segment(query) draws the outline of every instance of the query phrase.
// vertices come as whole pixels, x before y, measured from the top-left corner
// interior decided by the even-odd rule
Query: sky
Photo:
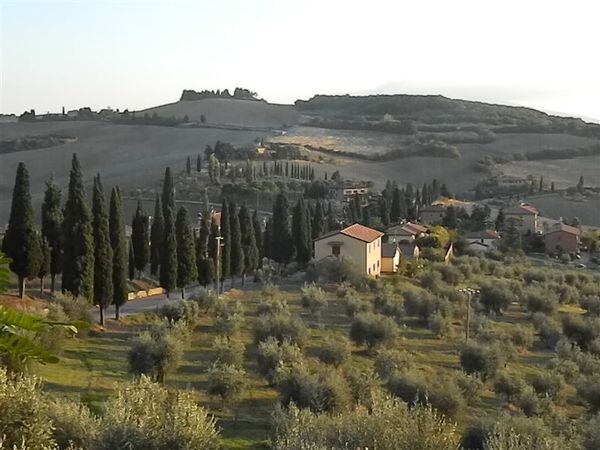
[[[600,3],[593,0],[495,0],[477,1],[455,0],[386,1],[288,0],[172,0],[20,1],[0,0],[0,113],[19,113],[33,108],[39,113],[89,106],[95,109],[108,107],[134,110],[176,101],[184,89],[231,89],[240,86],[259,92],[259,96],[275,103],[289,103],[318,94],[356,94],[389,93],[440,94],[451,97],[533,107],[544,111],[600,120]]]

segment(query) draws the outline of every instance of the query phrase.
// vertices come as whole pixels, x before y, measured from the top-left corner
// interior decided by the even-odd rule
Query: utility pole
[[[470,326],[470,316],[471,302],[473,295],[476,295],[480,293],[480,291],[476,289],[468,288],[463,288],[458,290],[460,292],[466,294],[466,314],[465,337],[465,342],[468,342],[469,338]]]
[[[223,244],[221,244],[222,236],[215,236],[215,240],[217,241],[216,252],[216,269],[215,288],[218,298],[220,291],[219,286],[221,285],[221,290],[223,286],[220,284],[221,272],[221,253],[220,249]]]

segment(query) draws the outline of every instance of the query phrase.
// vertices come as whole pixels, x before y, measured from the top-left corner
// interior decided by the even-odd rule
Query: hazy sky
[[[318,93],[426,93],[529,106],[550,111],[600,119],[600,4],[596,1],[479,0],[339,1],[234,0],[186,1],[1,1],[0,111],[5,113],[34,108],[39,112],[58,111],[82,106],[139,109],[177,100],[182,89],[250,88],[271,102],[289,102]]]

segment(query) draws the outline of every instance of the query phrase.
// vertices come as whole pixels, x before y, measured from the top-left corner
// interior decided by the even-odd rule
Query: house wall
[[[386,273],[395,273],[400,263],[400,252],[396,252],[395,256],[393,258],[387,257],[381,257],[381,272]]]
[[[546,251],[553,254],[566,252],[567,253],[577,253],[579,245],[579,239],[576,235],[562,231],[557,231],[545,235],[544,240]]]
[[[375,275],[379,275],[381,271],[381,237],[369,244],[339,233],[317,241],[315,241],[315,260],[319,261],[332,255],[332,243],[340,243],[340,253],[339,257],[342,259],[346,258],[352,260],[356,266],[368,274]]]

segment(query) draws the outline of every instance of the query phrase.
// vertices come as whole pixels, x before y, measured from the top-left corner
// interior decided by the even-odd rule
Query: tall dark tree
[[[263,237],[263,256],[269,259],[273,259],[273,253],[272,249],[273,239],[273,222],[272,218],[268,218],[266,222]]]
[[[205,287],[214,281],[215,276],[214,269],[214,258],[209,257],[208,253],[210,233],[209,220],[202,218],[200,226],[199,236],[196,242],[196,255],[197,277],[199,284]]]
[[[138,201],[136,211],[132,221],[132,232],[131,239],[133,248],[133,252],[135,257],[134,261],[134,265],[138,272],[138,278],[141,279],[144,270],[148,263],[150,250],[149,246],[148,229],[148,217],[143,210],[140,201]]]
[[[333,210],[331,202],[329,202],[327,212],[326,229],[323,231],[326,232],[332,231],[339,228],[339,226],[335,216],[333,212]]]
[[[229,206],[229,219],[231,238],[231,251],[230,255],[231,259],[230,272],[232,280],[232,286],[235,277],[244,274],[244,253],[242,245],[242,237],[239,217],[236,206],[233,202]]]
[[[192,165],[190,156],[188,156],[186,162],[186,172],[189,176],[191,173],[192,169]]]
[[[164,216],[160,197],[157,193],[156,197],[154,213],[152,220],[150,240],[150,270],[152,275],[154,276],[158,275],[158,270],[160,265],[162,244],[164,232]]]
[[[392,200],[390,214],[390,219],[391,223],[397,223],[405,217],[405,208],[402,209],[404,196],[398,188],[394,188],[392,194]]]
[[[177,243],[175,223],[175,219],[172,209],[168,208],[165,215],[165,222],[163,244],[161,252],[160,275],[160,285],[167,291],[167,298],[169,298],[170,294],[177,286],[177,276],[178,272],[177,263]]]
[[[51,261],[51,249],[49,244],[47,240],[42,236],[38,236],[39,242],[40,255],[39,266],[37,275],[40,281],[40,295],[43,295],[44,291],[44,280],[46,275],[50,273]]]
[[[115,319],[119,320],[120,307],[126,303],[128,298],[127,271],[128,273],[128,255],[121,195],[118,187],[112,187],[109,211],[109,227],[110,239],[113,255],[112,275],[113,289],[113,303],[115,306]]]
[[[312,219],[311,230],[311,238],[315,239],[319,237],[324,234],[325,228],[325,220],[322,203],[319,201],[317,201],[315,209],[315,213]]]
[[[503,231],[505,227],[505,217],[504,210],[500,209],[497,215],[495,222],[495,229],[498,231]]]
[[[135,278],[135,251],[134,249],[132,240],[130,238],[129,242],[128,251],[128,279],[132,282]]]
[[[51,277],[51,292],[54,294],[56,275],[62,273],[63,239],[62,229],[63,219],[63,212],[61,206],[61,190],[52,177],[46,184],[46,189],[42,206],[42,236],[47,242],[50,248],[50,264],[49,273]]]
[[[20,162],[17,168],[8,227],[3,241],[2,250],[12,260],[9,267],[18,277],[19,296],[24,299],[26,278],[37,277],[40,260],[40,253],[39,244],[34,225],[30,191],[29,174],[24,164]]]
[[[240,209],[239,214],[239,220],[241,235],[241,241],[244,258],[244,265],[242,273],[242,286],[245,282],[246,275],[252,273],[257,269],[259,262],[259,252],[256,243],[256,235],[254,229],[253,221],[248,208],[247,209],[245,202]]]
[[[370,226],[371,222],[371,217],[370,204],[366,204],[362,209],[361,214],[361,218],[360,223],[367,227]]]
[[[447,228],[451,229],[455,229],[458,227],[458,223],[457,212],[455,207],[451,205],[447,207],[444,216],[442,220],[442,225]]]
[[[230,211],[229,204],[224,197],[222,204],[220,223],[220,235],[222,239],[221,242],[222,245],[220,253],[221,258],[220,265],[220,276],[221,288],[223,290],[224,280],[230,276],[231,272],[231,244]]]
[[[197,172],[201,172],[202,164],[202,157],[200,153],[197,155],[196,162],[196,170]]]
[[[264,256],[264,251],[263,236],[261,224],[259,219],[257,210],[254,211],[252,218],[253,229],[255,236],[255,244],[257,248],[258,255],[257,266],[256,268],[262,268],[262,260]]]
[[[273,211],[271,245],[272,259],[280,264],[287,265],[292,259],[294,251],[293,241],[291,235],[290,226],[289,207],[287,198],[284,193],[279,193],[274,204]]]
[[[182,299],[185,298],[185,287],[193,282],[197,277],[196,254],[194,237],[189,214],[185,207],[180,207],[177,214],[176,223],[177,251],[177,285],[181,290]]]
[[[303,197],[300,197],[294,207],[292,221],[292,237],[295,249],[295,253],[296,261],[302,266],[306,265],[312,256],[312,250],[311,227],[308,210],[304,201]]]
[[[93,296],[94,304],[99,307],[100,319],[100,325],[104,326],[104,315],[105,309],[113,302],[113,283],[112,276],[113,256],[109,232],[109,219],[104,192],[99,173],[94,180],[92,204],[94,251],[94,273]]]
[[[515,219],[511,219],[506,226],[506,229],[502,236],[501,249],[508,253],[515,253],[519,252],[522,248],[522,241],[521,234],[517,228],[517,224]]]
[[[171,173],[170,167],[165,168],[165,173],[163,182],[162,203],[163,211],[163,215],[166,221],[166,213],[167,209],[171,209],[173,213],[175,210],[175,191],[173,177]]]
[[[440,187],[439,183],[437,179],[434,179],[432,183],[431,190],[431,202],[435,201],[440,197],[441,193]]]
[[[207,253],[210,260],[212,260],[212,264],[214,268],[214,276],[215,290],[218,291],[221,275],[221,243],[220,228],[215,220],[212,220],[210,226],[210,231],[207,246]]]
[[[381,219],[382,224],[387,227],[390,223],[390,214],[388,200],[384,197],[386,196],[383,196],[379,198],[379,215]]]
[[[87,203],[81,167],[77,157],[74,153],[73,158],[67,199],[64,212],[63,231],[64,238],[63,243],[63,267],[62,290],[68,292],[75,296],[81,296],[91,299],[93,282],[93,242],[91,217]]]

